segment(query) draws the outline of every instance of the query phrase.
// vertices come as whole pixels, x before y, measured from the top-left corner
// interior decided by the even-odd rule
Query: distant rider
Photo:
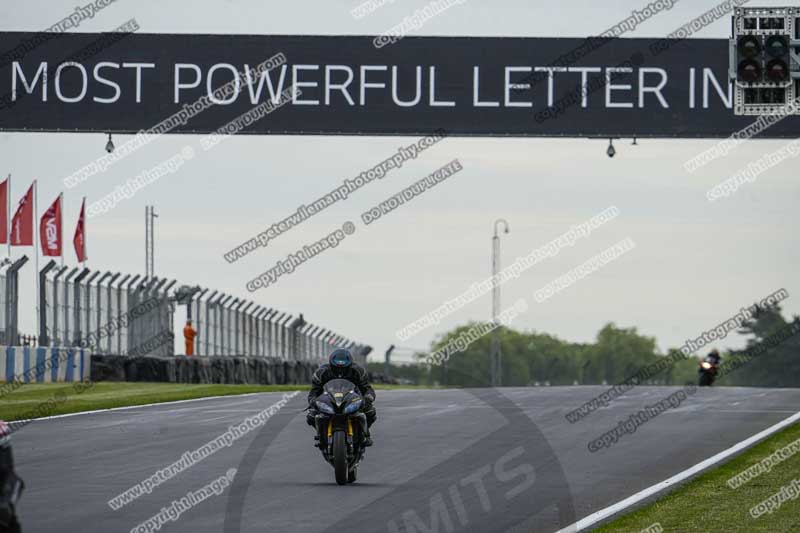
[[[700,363],[698,371],[699,377],[699,386],[712,386],[718,375],[721,358],[718,349],[712,349]]]
[[[312,377],[312,386],[308,396],[309,409],[307,416],[307,423],[316,429],[315,417],[318,412],[314,403],[317,397],[324,392],[323,388],[326,383],[334,379],[346,379],[355,384],[364,399],[364,406],[362,410],[366,416],[368,432],[365,436],[364,446],[373,446],[369,429],[376,419],[376,411],[373,405],[375,398],[375,392],[370,384],[367,371],[353,361],[352,355],[347,349],[336,349],[329,355],[329,363],[321,365],[314,373]]]
[[[716,367],[718,367],[721,360],[721,357],[718,350],[715,348],[711,350],[711,352],[707,355],[706,359]]]

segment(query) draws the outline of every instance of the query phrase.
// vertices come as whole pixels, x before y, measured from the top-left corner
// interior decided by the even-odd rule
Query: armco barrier
[[[91,376],[94,381],[112,381],[190,383],[213,384],[310,384],[313,372],[319,366],[319,362],[285,360],[274,357],[204,356],[186,357],[128,356],[93,354],[91,358]]]
[[[0,381],[11,382],[16,380],[22,383],[78,382],[90,378],[90,353],[78,348],[48,347],[40,347],[0,346]]]

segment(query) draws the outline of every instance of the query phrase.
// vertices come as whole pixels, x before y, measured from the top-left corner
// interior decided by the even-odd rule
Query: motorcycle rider
[[[718,367],[721,360],[721,357],[718,350],[714,347],[709,353],[706,358],[709,362]]]
[[[330,354],[328,364],[321,365],[314,373],[312,377],[312,386],[308,396],[308,407],[307,423],[316,429],[315,417],[318,413],[315,404],[316,398],[323,393],[323,388],[326,383],[334,379],[346,379],[355,384],[364,400],[364,405],[362,409],[367,419],[367,430],[363,446],[373,446],[369,429],[376,419],[376,411],[373,405],[375,398],[375,392],[370,384],[367,371],[362,367],[353,361],[352,353],[345,349],[336,349]]]
[[[705,358],[700,362],[700,366],[697,373],[700,375],[699,382],[699,386],[712,386],[717,377],[721,357],[718,350],[716,348],[711,350]]]

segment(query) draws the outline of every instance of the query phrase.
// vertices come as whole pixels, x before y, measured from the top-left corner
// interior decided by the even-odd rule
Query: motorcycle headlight
[[[711,364],[707,362],[704,362],[701,364],[702,368],[706,369],[710,369],[711,368]]]
[[[346,405],[344,412],[346,414],[350,414],[356,412],[361,407],[363,403],[363,399],[358,399]]]
[[[329,404],[318,400],[316,400],[315,403],[318,409],[323,412],[329,414],[334,414],[335,412],[334,408]]]

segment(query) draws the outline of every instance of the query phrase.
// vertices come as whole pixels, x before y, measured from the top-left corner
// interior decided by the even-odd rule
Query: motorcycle
[[[699,382],[699,386],[712,386],[716,378],[718,370],[718,364],[709,358],[707,358],[700,362],[698,372],[700,375]]]
[[[358,465],[363,460],[365,449],[363,443],[367,430],[367,419],[361,409],[364,404],[364,399],[354,384],[347,379],[334,379],[324,385],[323,393],[316,398],[315,405],[318,412],[315,419],[320,449],[325,460],[334,467],[336,483],[343,485],[356,482]]]

